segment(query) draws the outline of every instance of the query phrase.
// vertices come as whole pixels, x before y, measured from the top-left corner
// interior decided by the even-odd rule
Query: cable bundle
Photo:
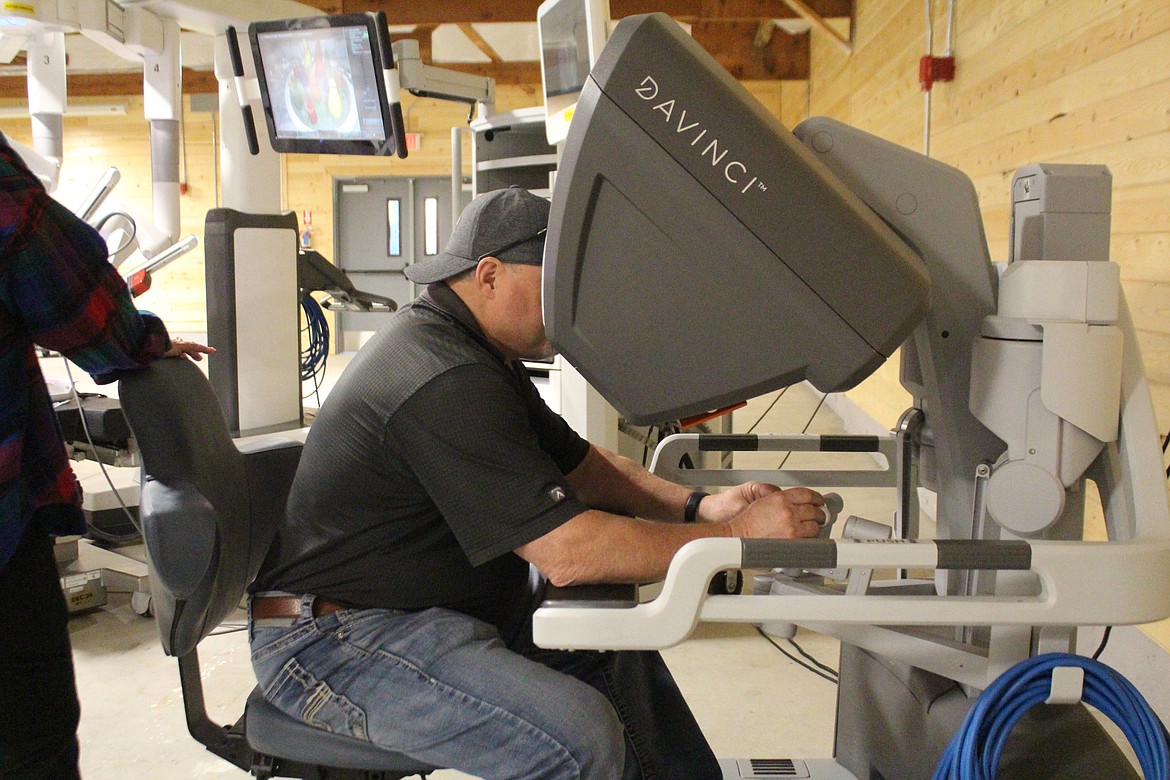
[[[321,306],[308,292],[302,296],[300,303],[306,322],[306,328],[302,329],[302,334],[307,334],[307,344],[301,352],[301,381],[314,381],[314,393],[318,390],[323,376],[328,355],[329,339],[329,327]]]
[[[1054,653],[1033,657],[1014,666],[994,681],[977,700],[947,748],[933,776],[934,780],[994,780],[1003,748],[1009,734],[1021,717],[1035,705],[1045,702],[1050,697],[1052,670],[1058,667],[1079,667],[1084,670],[1083,701],[1099,710],[1120,727],[1132,746],[1147,780],[1170,780],[1170,755],[1165,728],[1145,700],[1132,684],[1109,666],[1089,658],[1065,653]]]

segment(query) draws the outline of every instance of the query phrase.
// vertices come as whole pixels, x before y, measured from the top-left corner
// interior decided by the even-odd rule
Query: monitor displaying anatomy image
[[[389,154],[394,152],[378,41],[373,18],[362,13],[252,24],[249,30],[267,123],[274,148],[280,152],[359,154]]]

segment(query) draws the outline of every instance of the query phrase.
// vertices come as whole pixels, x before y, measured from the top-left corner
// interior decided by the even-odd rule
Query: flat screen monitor
[[[273,148],[278,152],[372,155],[392,155],[397,148],[383,74],[383,46],[389,46],[388,37],[378,31],[375,15],[357,13],[252,23],[248,29],[267,124]]]
[[[554,145],[564,141],[579,96],[591,69],[605,44],[609,14],[609,0],[546,0],[538,8],[537,14],[542,76],[546,111],[546,132],[549,143]]]

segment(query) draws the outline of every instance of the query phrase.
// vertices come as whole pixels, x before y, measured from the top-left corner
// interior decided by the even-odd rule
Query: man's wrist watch
[[[698,511],[700,502],[710,494],[700,491],[695,491],[690,494],[685,504],[683,522],[686,523],[693,523],[698,521]]]

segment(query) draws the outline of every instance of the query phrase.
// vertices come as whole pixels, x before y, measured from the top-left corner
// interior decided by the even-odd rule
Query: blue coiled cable
[[[1096,660],[1067,653],[1053,653],[1033,657],[1014,666],[994,681],[977,700],[948,746],[933,776],[933,780],[994,780],[1004,746],[1011,731],[1023,715],[1034,706],[1045,702],[1050,697],[1052,670],[1058,667],[1079,667],[1084,670],[1083,702],[1096,708],[1118,725],[1129,741],[1147,780],[1170,780],[1170,749],[1165,728],[1143,697],[1131,683],[1112,668]]]
[[[301,354],[301,381],[314,380],[315,385],[319,385],[318,376],[323,373],[328,354],[329,336],[329,327],[321,306],[308,292],[301,297],[300,305],[306,319],[307,343]]]

